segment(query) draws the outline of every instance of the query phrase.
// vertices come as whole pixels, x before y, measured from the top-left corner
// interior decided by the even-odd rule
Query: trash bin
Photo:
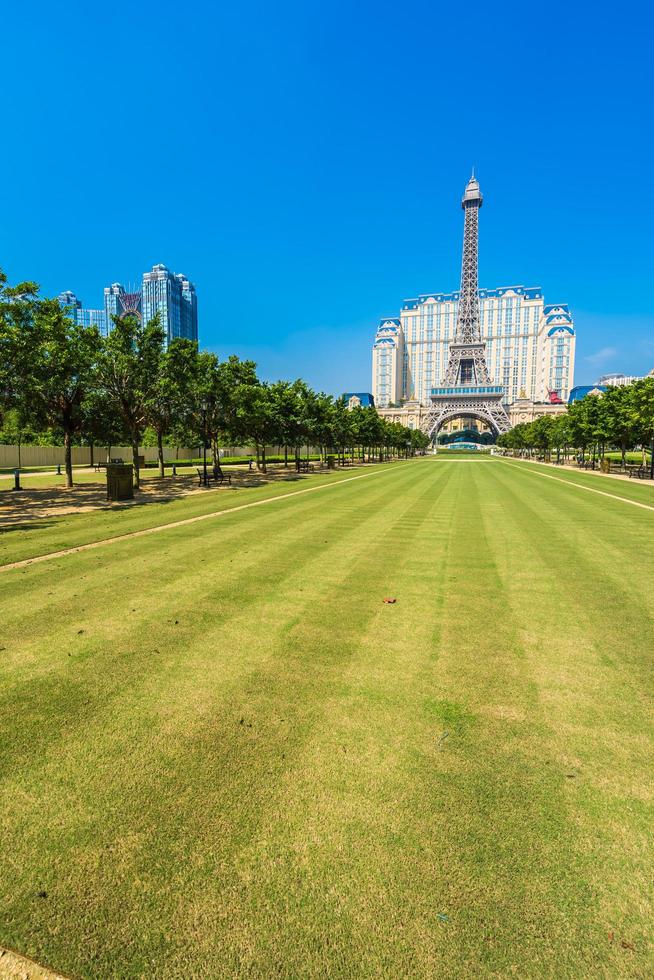
[[[133,466],[130,464],[106,463],[107,483],[107,499],[111,501],[118,501],[134,499],[133,481]]]
[[[335,455],[328,454],[326,458],[327,464],[327,469],[336,469],[336,459]]]
[[[604,473],[610,473],[610,459],[602,459],[600,465],[601,471]]]

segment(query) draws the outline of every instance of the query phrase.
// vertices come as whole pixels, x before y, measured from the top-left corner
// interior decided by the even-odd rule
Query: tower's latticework
[[[454,341],[449,347],[449,358],[446,373],[440,387],[432,389],[432,408],[427,414],[423,426],[428,435],[435,436],[445,421],[458,416],[470,416],[486,421],[499,433],[506,431],[511,427],[503,402],[503,387],[492,384],[485,357],[485,343],[481,340],[478,283],[478,218],[483,199],[477,181],[473,175],[467,185],[462,201],[465,216],[461,282],[457,321]]]

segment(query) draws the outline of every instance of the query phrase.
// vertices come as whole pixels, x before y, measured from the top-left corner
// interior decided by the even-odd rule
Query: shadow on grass
[[[189,496],[211,491],[237,491],[241,489],[252,489],[281,482],[288,483],[305,482],[309,474],[300,474],[281,469],[262,473],[246,471],[231,473],[233,483],[221,485],[211,481],[206,488],[200,485],[197,478],[191,475],[169,476],[162,478],[155,476],[144,479],[133,500],[118,502],[107,501],[105,482],[81,483],[71,488],[60,486],[41,488],[32,488],[0,494],[0,532],[36,530],[51,527],[57,519],[71,515],[95,512],[114,512],[119,510],[139,508],[153,504],[169,504]]]
[[[22,531],[44,530],[52,527],[55,522],[54,518],[53,520],[45,521],[37,523],[36,521],[29,523],[0,524],[0,535],[11,532]]]

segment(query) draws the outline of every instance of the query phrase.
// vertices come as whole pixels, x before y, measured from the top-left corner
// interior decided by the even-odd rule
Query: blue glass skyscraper
[[[146,322],[159,313],[161,325],[166,333],[168,343],[176,337],[182,337],[197,341],[198,337],[197,318],[197,300],[194,286],[184,275],[172,273],[164,264],[153,265],[152,271],[143,274],[142,303],[142,318]]]
[[[121,300],[121,296],[124,290],[121,284],[117,283],[113,283],[112,285],[104,288],[104,304],[106,319],[109,329],[113,328],[113,316],[122,316],[123,310]]]
[[[62,292],[58,298],[61,306],[69,308],[71,318],[79,323],[97,325],[104,336],[113,329],[115,317],[134,315],[146,323],[158,313],[166,338],[166,344],[178,336],[198,342],[198,320],[197,297],[194,285],[185,275],[172,273],[164,264],[157,264],[148,272],[143,274],[142,291],[126,291],[122,284],[115,282],[104,288],[104,310],[87,310],[72,291]]]
[[[106,337],[107,329],[107,318],[104,310],[92,309],[83,308],[82,303],[72,291],[68,290],[61,292],[57,298],[61,306],[68,309],[68,316],[76,323],[83,326],[96,326],[102,335]]]

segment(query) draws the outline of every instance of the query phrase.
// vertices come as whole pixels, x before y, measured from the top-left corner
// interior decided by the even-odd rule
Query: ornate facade
[[[536,402],[531,399],[526,397],[517,399],[506,408],[510,427],[523,423],[530,422],[542,415],[558,415],[564,413],[567,409],[567,403]],[[378,409],[378,413],[384,418],[391,422],[398,422],[407,427],[426,430],[429,415],[430,407],[423,406],[416,400],[409,400],[401,406]],[[462,417],[444,424],[442,428],[445,431],[456,431],[466,427]],[[487,431],[491,426],[481,421],[475,423],[480,432]]]
[[[449,375],[460,366],[452,356],[462,339],[469,344],[475,320],[477,345],[481,349],[490,387],[499,389],[501,400],[510,418],[512,404],[521,399],[546,404],[558,396],[565,403],[573,386],[575,343],[575,331],[572,317],[567,304],[546,304],[541,287],[510,286],[493,289],[478,289],[476,277],[478,207],[482,201],[476,181],[467,187],[468,207],[465,198],[467,241],[465,233],[461,291],[454,293],[428,293],[404,301],[399,316],[380,319],[373,347],[372,364],[372,391],[379,410],[414,402],[425,408],[433,405],[433,392],[448,385]],[[461,333],[457,337],[457,325],[460,321]]]

